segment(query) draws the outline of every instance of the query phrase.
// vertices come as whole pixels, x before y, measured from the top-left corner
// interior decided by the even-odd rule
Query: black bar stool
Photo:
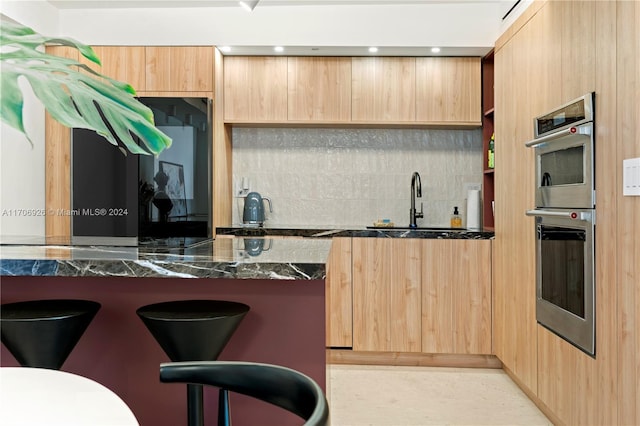
[[[39,300],[7,303],[0,306],[0,318],[1,340],[21,365],[25,367],[33,367],[53,369],[59,370],[100,308],[100,303],[86,300],[55,299],[51,300]]]
[[[172,362],[197,361],[212,361],[216,360],[244,317],[250,309],[248,305],[236,302],[216,300],[186,300],[162,302],[141,307],[136,312]],[[199,384],[187,384],[187,414],[189,426],[202,426],[204,421],[203,406],[203,386]],[[229,418],[228,401],[228,392],[220,389],[219,402],[219,418]]]

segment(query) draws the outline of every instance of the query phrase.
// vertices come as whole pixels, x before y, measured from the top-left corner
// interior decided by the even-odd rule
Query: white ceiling
[[[228,0],[139,0],[135,1],[121,0],[48,0],[51,4],[60,9],[118,8],[167,8],[172,7],[176,8],[191,7],[238,7],[238,1]],[[259,0],[257,7],[280,6],[300,6],[319,5],[324,6],[367,5],[397,5],[451,3],[502,3],[501,10],[508,11],[518,0]]]
[[[15,11],[15,16],[7,15],[30,26],[34,10],[42,15],[41,23],[51,27],[49,15],[43,11],[50,8],[57,17],[58,35],[69,36],[93,45],[201,45],[232,46],[232,51],[224,54],[274,55],[273,46],[285,46],[284,55],[340,55],[351,56],[370,55],[367,47],[376,46],[380,56],[431,56],[430,47],[441,47],[441,56],[482,56],[488,52],[508,23],[502,18],[518,0],[260,0],[253,12],[249,13],[240,8],[237,1],[225,0],[66,0],[28,1],[2,0],[2,13]],[[513,20],[532,0],[523,0],[508,18]],[[21,6],[28,3],[46,5],[29,9]]]

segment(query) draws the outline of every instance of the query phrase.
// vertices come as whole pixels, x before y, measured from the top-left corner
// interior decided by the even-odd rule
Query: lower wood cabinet
[[[422,353],[492,354],[491,321],[491,240],[450,240],[424,239],[422,245]]]
[[[454,354],[492,354],[491,323],[491,240],[486,240],[352,238],[353,268],[353,351],[410,352]]]
[[[353,333],[353,351],[421,352],[421,239],[353,238],[353,316],[354,320]]]
[[[327,264],[326,281],[326,346],[334,348],[351,348],[353,343],[352,334],[353,321],[352,314],[352,246],[350,237],[337,237],[332,240],[331,250]]]

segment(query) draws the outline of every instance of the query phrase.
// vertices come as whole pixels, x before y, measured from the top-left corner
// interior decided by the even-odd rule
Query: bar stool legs
[[[164,302],[141,307],[137,310],[137,314],[172,362],[187,361],[212,361],[216,360],[249,310],[250,306],[237,302],[214,300],[187,300]],[[187,384],[187,414],[189,426],[202,426],[204,421],[203,408],[203,385]],[[220,411],[218,416],[229,417],[227,391],[221,389],[219,399]]]
[[[55,299],[53,300],[40,300],[9,303],[3,304],[0,308],[0,325],[2,342],[22,366],[55,369],[60,369],[101,306],[98,302],[82,300]]]

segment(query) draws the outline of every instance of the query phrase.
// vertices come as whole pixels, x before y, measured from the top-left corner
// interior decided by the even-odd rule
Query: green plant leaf
[[[47,42],[76,48],[87,58],[99,64],[99,60],[91,48],[72,39],[43,37],[28,28],[5,22],[1,22],[0,43],[4,48],[0,53],[0,63],[2,67],[2,121],[26,134],[22,120],[23,97],[18,84],[18,77],[24,76],[45,108],[55,120],[66,126],[94,130],[116,146],[124,145],[128,151],[138,154],[157,154],[171,145],[171,139],[155,127],[152,111],[135,98],[135,90],[129,84],[109,78],[72,59],[47,54],[36,49]],[[131,134],[139,137],[145,146],[139,146]]]
[[[0,106],[0,119],[12,127],[26,135],[21,113],[23,106],[23,96],[18,84],[17,78],[7,73],[3,70],[0,83],[3,93]],[[27,138],[33,147],[31,139],[27,136]]]

